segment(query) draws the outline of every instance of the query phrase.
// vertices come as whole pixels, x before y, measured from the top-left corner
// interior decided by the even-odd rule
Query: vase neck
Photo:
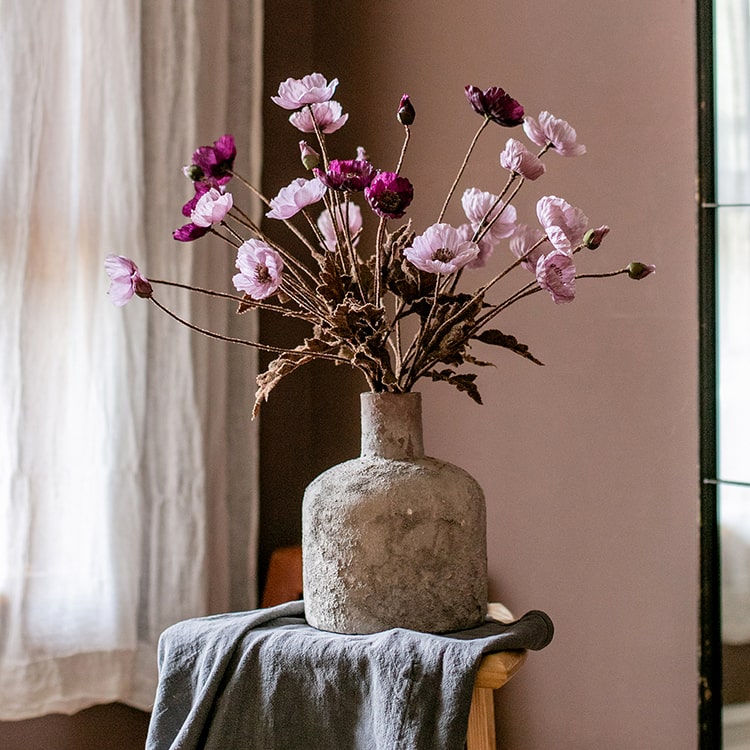
[[[405,459],[424,457],[421,406],[421,394],[413,392],[405,393],[369,393],[361,393],[361,456],[366,457],[378,457],[394,459]]]

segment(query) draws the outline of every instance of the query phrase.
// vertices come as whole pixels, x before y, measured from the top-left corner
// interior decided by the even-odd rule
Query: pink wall
[[[582,260],[588,270],[609,270],[638,258],[658,265],[657,275],[638,284],[625,278],[581,284],[575,304],[557,307],[542,294],[516,306],[499,324],[527,344],[547,365],[542,369],[502,351],[479,377],[485,405],[481,408],[446,386],[425,385],[426,441],[430,453],[468,468],[485,488],[488,502],[491,594],[519,613],[536,607],[552,615],[558,630],[552,645],[532,658],[500,697],[502,747],[521,750],[692,748],[697,742],[698,421],[697,410],[697,253],[694,188],[696,163],[694,5],[680,1],[615,3],[565,2],[387,2],[355,4],[339,0],[317,4],[312,57],[321,72],[341,79],[337,97],[352,114],[346,129],[328,140],[338,152],[363,144],[379,167],[395,163],[402,134],[392,116],[401,93],[410,93],[418,113],[404,170],[418,190],[410,215],[418,228],[434,221],[447,185],[479,120],[464,101],[463,86],[501,85],[534,114],[545,108],[573,122],[590,153],[578,160],[548,156],[548,174],[528,191],[527,206],[539,195],[554,193],[583,208],[594,224],[607,223],[613,228],[603,248]],[[480,160],[467,183],[498,191],[503,179],[495,159],[510,132],[495,128],[481,144]],[[307,73],[291,48],[277,54],[289,58],[288,76]]]

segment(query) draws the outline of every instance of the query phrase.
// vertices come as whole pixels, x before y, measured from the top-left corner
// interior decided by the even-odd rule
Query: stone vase
[[[306,618],[317,629],[349,634],[373,633],[396,627],[436,633],[472,628],[484,619],[487,602],[486,517],[484,494],[475,480],[461,468],[424,455],[420,393],[388,394],[365,393],[361,395],[362,421],[361,457],[336,465],[313,480],[305,491],[302,515],[303,581]]]

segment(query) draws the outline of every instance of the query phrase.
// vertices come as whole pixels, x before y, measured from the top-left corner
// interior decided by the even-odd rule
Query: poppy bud
[[[415,116],[415,110],[408,95],[404,94],[401,99],[397,113],[397,118],[403,125],[408,126],[414,122]]]
[[[302,164],[306,169],[311,170],[320,164],[320,157],[318,153],[308,145],[306,141],[302,140],[299,143]]]
[[[628,274],[631,279],[640,280],[655,272],[655,265],[645,264],[638,262],[631,262],[627,268]]]
[[[608,226],[604,225],[596,229],[590,229],[584,234],[583,241],[584,246],[590,249],[597,249],[601,244],[604,238],[610,231]]]

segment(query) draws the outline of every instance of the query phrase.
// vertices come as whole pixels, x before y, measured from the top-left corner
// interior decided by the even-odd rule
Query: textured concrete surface
[[[421,421],[413,400],[408,407],[391,395],[387,400],[391,414],[373,413],[363,397],[363,453],[368,454],[333,467],[311,482],[304,496],[302,522],[304,596],[308,621],[317,628],[344,633],[369,633],[399,626],[427,632],[443,632],[473,627],[484,618],[487,596],[486,530],[485,504],[482,490],[473,478],[459,467],[421,455]],[[382,457],[381,451],[389,455],[417,455],[412,458]]]

